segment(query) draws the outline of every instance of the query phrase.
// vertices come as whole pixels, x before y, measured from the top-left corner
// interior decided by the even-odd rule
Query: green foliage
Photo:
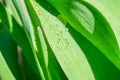
[[[120,34],[119,15],[120,9],[115,9],[119,7],[120,1],[118,0],[114,1],[114,0],[108,1],[110,0],[102,0],[100,1],[92,0],[38,0],[4,0],[0,2],[0,48],[0,79],[3,80],[34,80],[119,80],[120,70]],[[16,48],[19,46],[21,50]]]

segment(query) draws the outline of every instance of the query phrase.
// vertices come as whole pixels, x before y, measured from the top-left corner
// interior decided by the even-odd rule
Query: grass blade
[[[38,37],[40,36],[37,34],[37,27],[36,29],[37,26],[32,23],[28,12],[27,11],[26,4],[25,5],[24,1],[21,0],[22,1],[15,1],[13,0],[17,9],[20,14],[19,14],[21,17],[21,19],[23,23],[25,29],[30,40],[32,48],[34,51],[34,55],[37,59],[39,62],[39,68],[37,69],[40,69],[41,76],[43,80],[46,78],[48,79],[49,75],[49,74],[46,68],[45,63],[43,52],[41,45],[41,43]],[[22,4],[18,6],[19,3],[20,3]],[[27,4],[28,1],[25,1]]]
[[[25,31],[22,26],[19,25],[16,21],[10,14],[11,13],[6,12],[8,11],[2,6],[4,5],[0,5],[2,7],[0,9],[5,13],[3,14],[4,13],[0,14],[0,17],[4,26],[11,34],[13,38],[22,49],[24,57],[27,59],[28,63],[28,65],[29,63],[31,67],[32,65],[32,68],[36,74],[39,79],[41,79],[41,78],[38,68],[37,68],[39,63],[38,62],[36,59],[38,58],[34,57],[33,51],[34,52],[31,47],[31,43],[29,43],[29,38],[27,36]],[[11,26],[9,23],[8,16],[9,16],[11,21],[9,21],[13,24]],[[19,33],[19,37],[18,35]]]
[[[17,46],[13,39],[12,39],[10,35],[2,24],[0,22],[0,27],[4,27],[1,29],[0,30],[0,53],[1,51],[0,56],[1,58],[0,59],[1,63],[0,64],[1,64],[0,77],[4,79],[5,77],[5,74],[11,78],[13,80],[13,79],[17,79],[20,80],[21,78],[20,79],[20,74],[18,60],[17,48],[15,47]],[[7,78],[5,79],[9,80],[9,78]]]
[[[0,50],[0,61],[1,65],[0,72],[0,79],[5,80],[15,80],[15,78],[11,72],[4,59]]]

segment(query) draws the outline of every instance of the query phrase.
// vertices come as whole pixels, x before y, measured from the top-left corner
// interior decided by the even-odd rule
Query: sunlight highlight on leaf
[[[60,10],[60,14],[66,19],[66,21],[74,23],[76,25],[80,25],[78,26],[72,26],[76,29],[79,30],[79,29],[89,34],[92,34],[94,31],[95,24],[95,20],[93,15],[89,9],[78,0],[73,1],[73,0],[70,1],[66,0],[67,1],[59,0],[60,1],[52,0],[48,0],[59,12]],[[68,17],[67,17],[68,15],[70,19],[68,21]]]
[[[99,10],[100,10],[100,11],[105,17],[111,26],[116,36],[119,46],[120,49],[120,7],[119,9],[120,0],[99,0],[101,1],[93,0],[86,0],[84,1],[88,2],[93,5]]]
[[[78,22],[80,22],[83,27],[90,33],[92,34],[94,32],[95,22],[94,18],[92,14],[87,8],[88,7],[86,7],[80,3],[78,2],[74,2],[71,8],[70,7],[71,16],[74,16]]]

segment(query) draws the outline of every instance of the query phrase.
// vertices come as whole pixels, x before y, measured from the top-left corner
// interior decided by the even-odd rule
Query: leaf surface
[[[58,2],[54,0],[48,0],[61,14],[72,27],[79,32],[85,37],[94,45],[101,51],[102,51],[103,54],[109,59],[120,69],[120,55],[119,55],[120,53],[119,46],[116,39],[115,35],[112,29],[110,24],[106,21],[105,17],[92,5],[83,0],[84,1],[78,0],[65,1],[59,0]],[[77,15],[83,15],[80,13],[84,13],[85,15],[86,11],[88,12],[86,13],[90,13],[84,16],[83,20],[85,20],[88,24],[88,21],[86,21],[88,19],[91,24],[93,23],[89,20],[89,18],[91,15],[91,13],[94,18],[92,19],[91,17],[91,20],[95,19],[94,20],[94,28],[91,34],[89,31],[85,31],[90,27],[84,25],[80,25],[84,22],[80,21],[78,21],[78,18],[82,19],[81,18],[80,16],[76,17],[76,13],[73,13],[73,10],[70,10],[73,9],[77,12]],[[82,5],[87,8],[83,8],[85,10],[81,10],[83,9],[79,7],[76,6],[81,5]],[[60,1],[61,4],[59,4]],[[93,27],[92,25],[91,27]],[[101,5],[102,7],[102,4]],[[82,11],[84,12],[81,12]],[[83,28],[84,27],[86,28]]]
[[[72,80],[74,79],[79,80],[77,79],[82,79],[86,80],[87,79],[94,80],[94,76],[93,75],[90,67],[85,56],[80,48],[76,43],[69,33],[68,31],[69,31],[65,26],[60,20],[49,13],[39,5],[35,3],[34,4],[35,8],[37,7],[39,9],[35,9],[38,16],[40,20],[42,27],[48,42],[53,52],[62,68],[66,75],[67,75],[68,79]]]

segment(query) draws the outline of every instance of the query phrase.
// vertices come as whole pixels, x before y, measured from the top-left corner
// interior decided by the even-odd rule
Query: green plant
[[[120,14],[119,16],[120,9],[115,8],[119,8],[120,0],[99,0],[101,1],[93,0],[36,0],[2,0],[0,3],[0,79],[3,80],[15,80],[13,79],[20,80],[119,80],[120,70],[120,27],[119,22]]]

